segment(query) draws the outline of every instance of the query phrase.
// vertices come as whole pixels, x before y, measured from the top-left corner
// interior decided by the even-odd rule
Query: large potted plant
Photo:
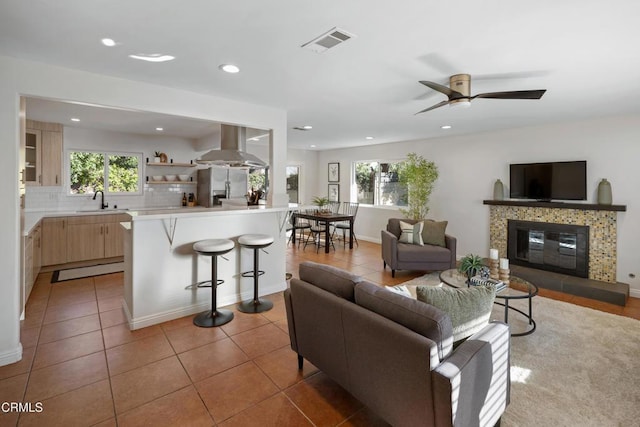
[[[434,162],[426,160],[421,156],[415,153],[409,153],[406,160],[401,162],[399,170],[399,181],[407,186],[407,209],[400,209],[400,212],[408,218],[416,220],[420,220],[425,218],[429,210],[428,206],[429,198],[438,177],[438,169]]]

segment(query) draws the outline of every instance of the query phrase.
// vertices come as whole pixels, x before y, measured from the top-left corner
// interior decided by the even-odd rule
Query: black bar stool
[[[224,325],[232,320],[234,316],[231,311],[222,309],[217,310],[217,286],[225,282],[217,277],[217,257],[231,251],[235,245],[233,241],[228,239],[210,239],[197,242],[192,247],[198,254],[212,257],[211,264],[211,280],[197,283],[197,287],[211,287],[211,310],[200,313],[194,317],[193,323],[198,326],[203,327],[211,327]],[[209,286],[205,283],[211,283]]]
[[[259,270],[259,251],[275,242],[272,236],[261,234],[249,234],[238,237],[238,244],[246,248],[253,249],[254,253],[253,271],[242,272],[242,277],[253,277],[254,285],[254,295],[252,300],[242,301],[237,307],[240,312],[249,313],[259,313],[267,311],[273,307],[273,303],[268,300],[259,298],[258,293],[258,282],[259,276],[263,275],[264,271]]]

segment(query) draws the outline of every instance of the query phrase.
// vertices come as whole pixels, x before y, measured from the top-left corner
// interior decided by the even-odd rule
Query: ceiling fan
[[[449,88],[440,84],[428,81],[420,81],[420,83],[447,96],[448,100],[438,103],[414,114],[423,113],[446,105],[455,106],[469,106],[471,101],[476,98],[503,99],[540,99],[546,91],[546,89],[538,90],[533,90],[511,91],[483,93],[471,96],[470,91],[471,76],[468,74],[456,74],[449,78]]]

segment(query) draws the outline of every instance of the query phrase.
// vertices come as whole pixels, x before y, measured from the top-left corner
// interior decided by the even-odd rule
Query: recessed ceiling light
[[[164,62],[174,60],[175,58],[174,56],[161,54],[137,54],[135,55],[129,55],[130,58],[150,62]]]
[[[165,130],[161,127],[156,127],[156,131],[162,131]]]
[[[375,138],[371,136],[368,136],[364,138],[367,140],[372,140]]]
[[[113,39],[109,38],[103,38],[102,40],[101,38],[101,43],[105,46],[109,47],[113,47],[117,44]]]
[[[317,146],[315,145],[310,145],[311,148],[315,148]]]
[[[219,69],[228,73],[237,73],[241,70],[236,65],[230,64],[223,64],[219,66]]]
[[[301,127],[306,130],[311,130],[313,127],[310,125],[305,125]]]
[[[249,141],[257,141],[261,140],[257,137],[252,137],[254,138],[249,138]]]
[[[70,120],[74,122],[80,122],[80,119],[78,118],[71,118]]]
[[[450,129],[453,127],[450,125],[445,125],[441,126],[441,129]]]

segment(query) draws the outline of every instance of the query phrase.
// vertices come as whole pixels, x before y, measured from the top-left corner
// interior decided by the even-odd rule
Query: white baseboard
[[[630,288],[630,292],[629,293],[630,297],[639,298],[640,298],[640,289]]]
[[[8,365],[19,361],[22,359],[23,349],[21,343],[18,343],[18,345],[15,349],[4,352],[0,354],[0,366]]]
[[[165,322],[205,311],[210,309],[210,302],[195,304],[136,318],[132,317],[124,301],[123,306],[130,330],[135,330]],[[237,303],[241,301],[253,298],[253,291],[247,291],[242,293],[233,295],[218,299],[218,306],[222,307]],[[274,285],[261,287],[260,295],[262,296],[284,291],[287,287],[286,281]]]

